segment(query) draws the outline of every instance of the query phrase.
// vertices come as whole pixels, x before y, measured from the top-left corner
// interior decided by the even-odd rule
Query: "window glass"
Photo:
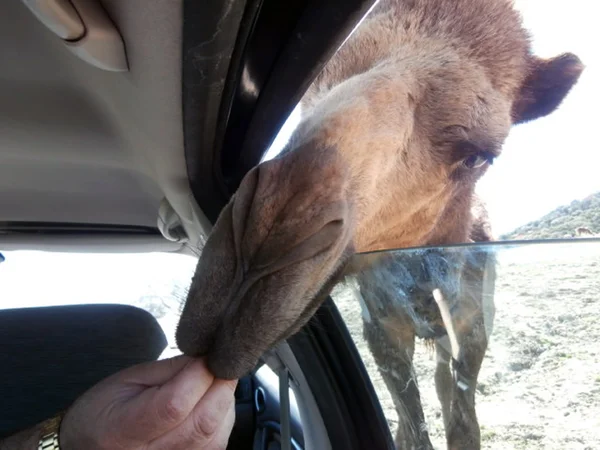
[[[364,268],[335,287],[332,296],[344,319],[367,369],[399,448],[427,448],[428,438],[436,449],[446,448],[444,421],[456,424],[447,428],[455,448],[473,448],[468,444],[481,435],[481,448],[495,449],[520,448],[600,448],[600,389],[600,328],[597,324],[600,316],[600,239],[583,239],[556,243],[507,243],[398,250],[356,255],[351,265]]]

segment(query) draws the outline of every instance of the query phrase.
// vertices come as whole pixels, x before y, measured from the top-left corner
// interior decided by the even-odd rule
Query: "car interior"
[[[0,77],[0,247],[3,251],[32,249],[53,252],[168,252],[197,254],[218,215],[248,170],[257,164],[316,75],[374,4],[375,0],[227,0],[24,0],[0,2],[0,52],[3,61]],[[365,367],[330,297],[301,332],[267,354],[255,371],[240,381],[236,393],[236,423],[228,448],[243,449],[328,449],[393,448],[392,438]],[[0,437],[28,427],[67,407],[78,395],[109,374],[139,362],[157,359],[167,345],[164,334],[150,313],[130,306],[84,305],[0,310],[0,338],[5,349],[0,354]],[[82,330],[80,323],[94,324]]]
[[[172,336],[189,288],[188,265],[193,270],[216,220],[252,167],[268,159],[282,131],[298,111],[299,102],[322,70],[379,0],[14,0],[0,3],[0,265],[0,440],[66,410],[85,390],[121,369],[181,353]],[[504,152],[486,192],[504,206],[489,211],[495,228],[501,221],[505,232],[496,240],[356,253],[350,263],[364,268],[382,252],[396,260],[376,273],[362,273],[339,282],[303,329],[265,353],[253,370],[239,380],[235,393],[237,418],[227,448],[246,450],[319,450],[392,449],[409,434],[427,439],[412,448],[463,448],[449,443],[448,423],[459,428],[470,419],[477,429],[459,432],[488,448],[598,448],[597,420],[600,402],[600,353],[596,352],[600,261],[600,196],[591,147],[595,101],[593,47],[582,45],[586,83],[559,113],[516,129],[507,146],[528,152]],[[555,22],[567,16],[566,7],[528,0],[521,10],[549,22],[532,35],[539,54],[554,55],[578,42],[591,42],[579,7],[569,9],[571,28],[556,34]],[[393,342],[379,358],[368,336],[370,325],[372,341],[382,337],[372,331],[380,327]],[[467,288],[481,291],[472,311],[456,307]],[[471,401],[472,410],[451,404],[462,420],[448,419],[450,398]],[[466,336],[460,346],[449,309],[456,311]],[[186,286],[165,285],[165,295],[156,286],[178,273]],[[473,350],[480,355],[473,379],[465,362]],[[75,254],[82,270],[72,275],[64,261]],[[413,322],[392,322],[402,306]],[[482,269],[481,281],[470,277],[464,267]],[[406,323],[421,326],[409,341]],[[156,256],[187,260],[170,266]],[[470,315],[481,319],[481,328],[467,324]],[[475,331],[484,347],[476,347],[468,328]],[[146,266],[136,266],[131,256],[143,256]],[[543,167],[532,181],[531,165]],[[385,283],[381,278],[387,269],[392,274]],[[540,214],[549,205],[556,207],[552,212]]]

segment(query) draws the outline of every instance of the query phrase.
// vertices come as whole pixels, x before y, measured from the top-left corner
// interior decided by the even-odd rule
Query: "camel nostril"
[[[276,221],[262,240],[256,239],[256,251],[246,258],[254,270],[273,272],[281,269],[286,266],[313,258],[340,244],[348,233],[348,221],[349,209],[345,201],[336,201],[314,207],[309,207],[305,198],[299,195],[288,201],[282,206],[278,205],[274,210],[278,212]]]
[[[337,242],[344,233],[344,220],[340,219],[336,219],[326,223],[315,233],[311,235],[303,241],[297,246],[301,249],[302,259],[306,259],[317,255],[328,249]]]
[[[329,243],[337,238],[343,229],[344,225],[344,219],[337,219],[331,221],[327,223],[314,235],[318,237],[318,241],[324,244]]]

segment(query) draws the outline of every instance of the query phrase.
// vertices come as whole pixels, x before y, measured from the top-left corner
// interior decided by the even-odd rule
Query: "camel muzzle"
[[[294,167],[295,155],[291,154],[284,158],[264,163],[247,174],[237,192],[221,214],[203,250],[180,321],[176,335],[179,348],[187,355],[206,355],[209,367],[216,377],[229,379],[238,378],[252,369],[262,354],[286,336],[286,331],[297,328],[300,318],[307,320],[306,311],[323,285],[338,268],[339,263],[351,240],[352,207],[344,196],[344,180],[329,177],[332,167],[316,168],[309,174]],[[322,181],[315,185],[315,176]]]

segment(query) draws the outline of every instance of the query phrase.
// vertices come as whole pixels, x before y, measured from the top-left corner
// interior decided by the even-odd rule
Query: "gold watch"
[[[38,450],[60,450],[59,437],[60,425],[62,420],[63,414],[60,414],[50,419],[49,419],[42,423],[40,438],[38,444]]]

